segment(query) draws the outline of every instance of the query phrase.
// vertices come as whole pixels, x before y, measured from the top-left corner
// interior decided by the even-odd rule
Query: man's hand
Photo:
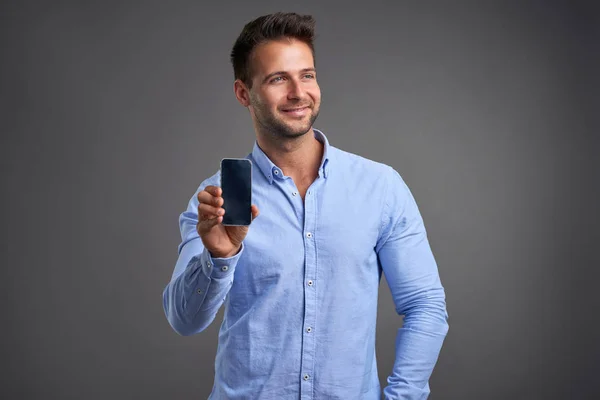
[[[238,253],[242,243],[248,232],[248,226],[225,226],[221,224],[225,211],[221,206],[223,205],[222,188],[215,186],[207,186],[204,190],[198,193],[198,223],[196,229],[205,247],[210,253],[213,258],[226,258],[231,257]],[[252,221],[259,215],[259,211],[256,205],[251,205]]]

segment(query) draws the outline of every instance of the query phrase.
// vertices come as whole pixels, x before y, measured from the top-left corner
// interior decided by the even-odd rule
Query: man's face
[[[293,40],[269,41],[257,47],[251,58],[253,85],[249,92],[249,109],[253,119],[258,128],[281,138],[294,138],[306,134],[311,128],[319,113],[321,96],[320,89],[317,83],[313,57],[310,47],[301,41]]]

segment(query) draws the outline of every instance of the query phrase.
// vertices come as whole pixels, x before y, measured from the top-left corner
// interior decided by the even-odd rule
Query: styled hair
[[[314,38],[315,19],[310,15],[300,15],[296,13],[286,13],[278,12],[261,16],[247,23],[235,42],[231,52],[230,57],[234,72],[234,78],[239,79],[251,89],[252,83],[251,58],[253,50],[259,45],[268,41],[286,39],[295,39],[304,42],[310,47],[314,61],[315,53],[313,42]]]

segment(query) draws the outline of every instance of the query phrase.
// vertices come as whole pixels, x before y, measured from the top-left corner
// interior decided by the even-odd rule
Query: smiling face
[[[285,39],[277,41],[270,41],[260,45],[254,50],[251,58],[252,88],[248,89],[241,81],[236,81],[235,86],[236,95],[241,104],[248,107],[257,130],[264,133],[281,138],[297,138],[309,132],[319,113],[321,98],[320,88],[317,83],[313,55],[309,46],[303,42],[295,39],[289,40]]]

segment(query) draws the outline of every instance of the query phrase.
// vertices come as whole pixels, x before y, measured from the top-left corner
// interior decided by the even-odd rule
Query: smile
[[[283,110],[282,111],[288,115],[295,116],[302,116],[306,114],[308,112],[309,108],[307,107],[303,107],[301,108],[297,108],[293,109]]]

